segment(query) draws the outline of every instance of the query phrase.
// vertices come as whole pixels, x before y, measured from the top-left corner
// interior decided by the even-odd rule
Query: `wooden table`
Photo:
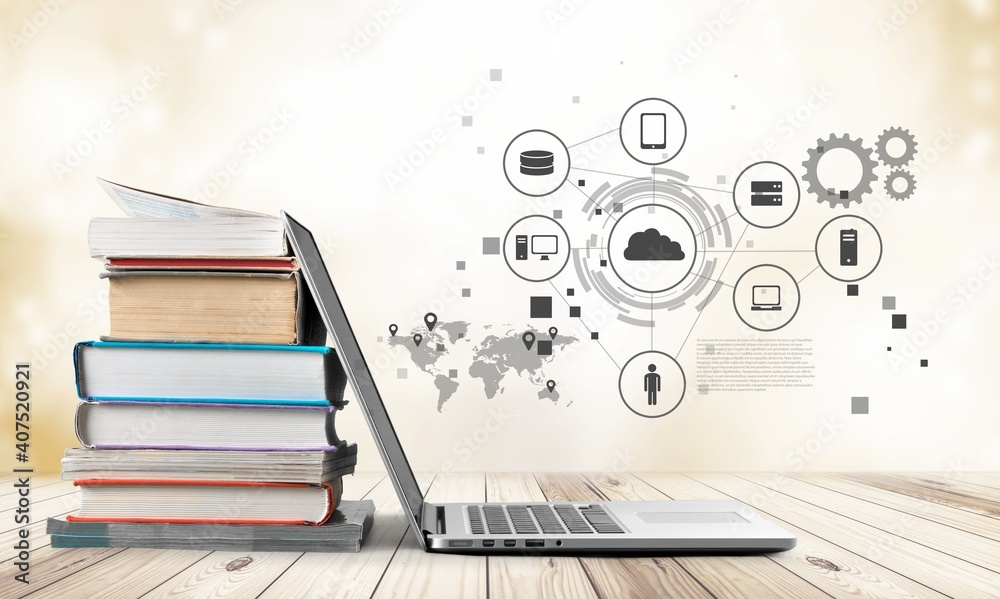
[[[71,512],[79,503],[73,487],[53,474],[33,478],[31,585],[16,583],[11,547],[15,542],[11,476],[0,477],[0,558],[0,597],[147,597],[265,597],[426,597],[434,599],[484,597],[799,597],[1000,597],[1000,474],[719,474],[444,474],[420,476],[433,501],[501,501],[659,499],[739,499],[798,536],[798,547],[788,552],[749,556],[690,556],[638,558],[508,557],[432,555],[419,551],[390,484],[382,473],[360,473],[345,482],[347,498],[371,498],[377,506],[376,523],[362,551],[356,554],[288,553],[251,553],[247,561],[243,553],[110,548],[52,550],[44,533],[45,518]]]

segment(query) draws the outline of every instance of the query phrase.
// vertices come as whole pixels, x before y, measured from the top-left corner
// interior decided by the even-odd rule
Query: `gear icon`
[[[878,138],[875,145],[875,152],[881,162],[886,165],[893,168],[897,168],[905,166],[915,157],[917,144],[915,138],[908,130],[897,127],[893,127],[883,131],[883,132]],[[887,144],[894,139],[898,139],[904,142],[905,146],[905,150],[900,156],[894,157],[887,152]]]
[[[803,180],[808,184],[807,192],[815,194],[818,202],[828,201],[832,209],[839,204],[846,208],[853,202],[861,203],[863,195],[873,193],[872,185],[877,179],[875,171],[879,164],[872,157],[872,149],[864,147],[862,138],[852,140],[846,132],[841,139],[832,133],[827,140],[817,139],[817,147],[808,150],[809,158],[802,163],[806,170]],[[846,149],[855,155],[861,164],[862,172],[860,179],[856,186],[850,190],[838,190],[825,188],[819,180],[818,175],[818,166],[825,153],[834,149]]]
[[[916,187],[915,179],[911,173],[904,169],[898,169],[892,171],[886,178],[884,183],[887,194],[891,197],[897,200],[906,200],[912,195]],[[901,179],[905,180],[907,184],[905,189],[898,191],[894,186],[896,179]]]

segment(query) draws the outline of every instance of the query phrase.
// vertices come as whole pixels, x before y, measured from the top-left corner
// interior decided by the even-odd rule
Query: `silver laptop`
[[[716,553],[744,553],[788,550],[796,545],[796,536],[765,520],[740,501],[628,501],[435,504],[426,501],[412,471],[311,232],[284,212],[282,216],[290,242],[351,384],[420,547],[431,552],[518,554],[610,554],[711,552]]]

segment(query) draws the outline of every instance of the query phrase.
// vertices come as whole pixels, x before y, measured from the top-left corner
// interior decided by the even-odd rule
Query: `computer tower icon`
[[[528,260],[528,235],[516,235],[515,240],[515,260],[519,261]]]
[[[845,229],[840,231],[840,266],[858,266],[858,233],[856,229]]]

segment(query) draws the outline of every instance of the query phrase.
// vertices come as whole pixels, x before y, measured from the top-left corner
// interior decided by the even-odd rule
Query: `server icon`
[[[534,176],[550,175],[554,173],[554,156],[553,152],[546,150],[527,150],[520,153],[519,159],[520,167],[520,172],[525,175]]]
[[[858,233],[856,229],[844,229],[840,231],[840,266],[858,266]]]
[[[751,193],[750,200],[751,206],[782,206],[783,200],[783,196],[782,192],[783,186],[781,181],[751,181]]]

